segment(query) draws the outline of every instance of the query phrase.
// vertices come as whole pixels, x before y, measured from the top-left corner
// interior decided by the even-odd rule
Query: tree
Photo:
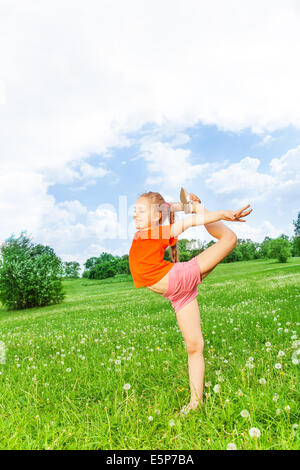
[[[297,220],[295,222],[293,219],[293,223],[295,227],[294,232],[296,237],[300,236],[300,212],[298,212]]]
[[[258,253],[259,258],[263,259],[270,258],[270,243],[272,239],[270,237],[266,236],[260,246]]]
[[[242,261],[243,259],[243,253],[240,245],[237,242],[237,244],[234,248],[221,262],[227,263],[229,262]]]
[[[69,262],[65,262],[63,263],[64,269],[64,277],[72,279],[79,278],[80,267],[80,263],[75,261],[71,261]]]
[[[294,256],[300,256],[300,212],[298,212],[298,216],[296,221],[293,220],[293,223],[295,227],[294,232],[294,236],[292,240],[292,251]]]
[[[292,237],[291,244],[291,249],[293,256],[300,256],[300,236],[294,236],[296,237]]]
[[[102,252],[99,257],[93,257],[88,259],[84,264],[86,270],[83,272],[82,277],[90,279],[102,279],[110,277],[114,277],[116,274],[125,273],[130,273],[129,267],[128,256],[123,259],[119,257],[115,257],[109,253]]]
[[[105,262],[98,263],[95,268],[94,275],[95,276],[94,279],[105,279],[110,277],[114,277],[116,273],[115,269],[109,261],[103,261]]]
[[[96,257],[92,257],[90,258],[84,263],[84,267],[88,270],[96,265],[98,261],[98,258]]]
[[[237,243],[236,247],[240,247],[236,250],[240,252],[242,256],[241,257],[242,260],[250,260],[255,259],[256,255],[256,247],[252,241],[253,240],[248,239],[244,240],[245,239],[238,239],[238,243]]]
[[[65,296],[62,287],[61,279],[63,274],[63,269],[61,260],[55,254],[52,248],[45,246],[32,244],[30,238],[26,237],[23,231],[18,239],[12,236],[3,243],[0,248],[0,301],[11,310],[42,306],[59,303]]]
[[[271,240],[270,245],[270,257],[273,258],[277,259],[279,262],[283,263],[287,262],[287,258],[291,257],[290,244],[288,240],[284,237],[281,236],[276,239]]]

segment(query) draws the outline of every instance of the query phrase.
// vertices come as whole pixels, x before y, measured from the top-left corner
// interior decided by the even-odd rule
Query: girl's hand
[[[196,213],[198,204],[202,202],[201,201],[199,197],[192,193],[188,193],[183,187],[182,190],[183,191],[185,195],[185,199],[188,206],[187,209],[186,213]]]
[[[199,197],[192,193],[189,194],[191,202],[189,206],[189,212],[192,213],[197,213],[197,205],[201,203],[201,201]]]
[[[227,210],[223,211],[223,215],[222,219],[224,220],[233,221],[245,222],[247,221],[240,218],[249,215],[252,211],[252,209],[245,211],[246,208],[250,207],[250,204],[248,204],[248,205],[236,211]]]
[[[190,193],[190,198],[192,201],[196,201],[200,203],[201,203],[201,201],[199,197],[192,193]]]

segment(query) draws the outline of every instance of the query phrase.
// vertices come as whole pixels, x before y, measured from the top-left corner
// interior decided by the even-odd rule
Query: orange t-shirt
[[[165,249],[169,246],[175,245],[179,238],[175,237],[170,237],[170,233],[171,225],[157,225],[159,226],[154,226],[145,231],[140,230],[136,232],[129,252],[129,265],[134,284],[136,288],[146,286],[150,286],[156,283],[166,275],[175,264],[162,258],[164,258]]]

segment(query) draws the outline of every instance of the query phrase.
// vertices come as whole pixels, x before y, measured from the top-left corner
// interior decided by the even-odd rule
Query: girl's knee
[[[193,353],[203,354],[204,348],[204,340],[202,336],[198,338],[192,340],[186,341],[186,346],[188,354],[195,354]]]

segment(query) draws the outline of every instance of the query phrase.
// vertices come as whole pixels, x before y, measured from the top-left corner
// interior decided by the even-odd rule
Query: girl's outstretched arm
[[[193,226],[205,225],[222,220],[244,222],[246,221],[240,218],[247,216],[253,209],[247,211],[245,210],[251,206],[249,204],[240,209],[235,211],[229,210],[208,211],[200,202],[197,206],[197,213],[186,217],[182,219],[175,222],[171,227],[171,237],[177,237],[187,229]]]

